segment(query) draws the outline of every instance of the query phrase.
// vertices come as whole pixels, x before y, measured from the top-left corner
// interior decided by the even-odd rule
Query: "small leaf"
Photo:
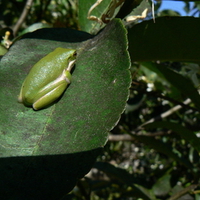
[[[158,181],[154,184],[152,189],[155,195],[158,196],[165,196],[170,192],[171,188],[170,179],[171,179],[171,175],[168,173],[165,174],[157,180]]]
[[[52,28],[52,26],[51,25],[46,23],[38,22],[39,23],[35,23],[23,30],[20,34],[21,35],[25,34],[26,33],[32,32],[39,29],[46,28]]]
[[[2,45],[0,43],[0,56],[5,55],[3,54],[7,53],[8,50]]]

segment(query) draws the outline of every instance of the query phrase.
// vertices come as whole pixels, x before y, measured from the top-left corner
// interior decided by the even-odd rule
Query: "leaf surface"
[[[130,63],[129,56],[127,50],[127,43],[126,32],[120,20],[114,20],[100,33],[94,37],[86,33],[68,29],[41,29],[35,32],[28,34],[14,44],[6,55],[1,59],[0,68],[0,94],[1,100],[0,115],[0,154],[2,162],[1,169],[2,185],[6,184],[8,188],[12,186],[12,191],[25,195],[25,193],[19,193],[23,187],[32,188],[34,195],[38,194],[38,183],[43,189],[44,193],[51,190],[55,195],[59,195],[63,193],[53,184],[54,178],[61,186],[65,193],[72,189],[77,179],[85,175],[91,167],[107,140],[108,133],[115,125],[118,121],[124,109],[129,93],[129,88],[131,80],[129,71]],[[76,65],[72,74],[72,82],[60,100],[49,108],[37,111],[18,103],[17,100],[22,83],[31,67],[39,60],[57,47],[70,48],[77,49],[77,58]],[[7,172],[7,160],[10,160],[12,172]],[[20,179],[20,184],[13,186],[9,180],[15,180],[16,184]],[[21,163],[15,167],[15,163]],[[10,192],[8,195],[16,195]],[[42,180],[38,176],[42,175]],[[61,170],[58,166],[62,166]]]

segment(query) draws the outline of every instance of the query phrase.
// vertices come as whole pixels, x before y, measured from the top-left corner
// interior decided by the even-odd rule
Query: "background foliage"
[[[142,18],[130,23],[125,23],[128,31],[129,51],[132,62],[131,70],[132,82],[130,89],[130,96],[123,114],[119,122],[111,132],[103,153],[98,158],[92,169],[83,179],[79,180],[76,186],[70,194],[66,194],[62,199],[130,199],[137,200],[141,199],[196,200],[200,200],[199,172],[200,132],[200,117],[199,108],[200,98],[198,93],[199,85],[199,55],[200,47],[198,37],[200,31],[199,22],[199,2],[195,2],[192,8],[187,1],[184,8],[187,13],[193,13],[197,18],[189,17],[185,18],[173,10],[158,11],[163,1],[155,4],[156,12],[156,24],[151,19],[151,12],[147,16],[144,23]],[[86,1],[61,0],[57,1],[34,1],[26,18],[20,26],[16,25],[27,1],[14,1],[0,1],[0,17],[2,42],[5,46],[4,38],[6,30],[10,31],[9,41],[16,37],[39,28],[52,27],[68,27],[96,34],[101,27],[98,23],[86,20],[88,9],[96,0]],[[139,15],[146,7],[150,8],[150,4],[145,1],[134,1],[133,13],[128,13],[127,9],[118,13],[118,17],[125,15]],[[104,12],[109,5],[109,1],[105,1],[93,14],[97,16]]]

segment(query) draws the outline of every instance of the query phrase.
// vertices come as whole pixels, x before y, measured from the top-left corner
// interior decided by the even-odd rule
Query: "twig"
[[[27,0],[26,4],[21,15],[14,28],[13,27],[13,32],[15,36],[16,34],[24,21],[25,21],[25,17],[26,18],[29,11],[33,2],[33,0]]]
[[[110,134],[108,140],[113,142],[122,141],[134,141],[135,139],[130,135],[126,134],[116,135]]]
[[[174,195],[169,198],[168,200],[175,200],[179,198],[184,195],[190,191],[195,189],[198,185],[196,184],[192,184],[194,185],[191,185],[185,188]]]
[[[152,95],[150,94],[157,96],[155,97],[160,97],[161,98],[169,101],[176,104],[180,105],[184,108],[193,110],[194,111],[199,111],[197,108],[189,106],[189,105],[184,104],[184,102],[181,102],[169,97],[168,97],[156,92],[147,92],[144,94],[150,95],[148,94]]]
[[[166,96],[163,95],[158,92],[154,91],[146,91],[146,88],[142,90],[134,89],[136,88],[131,88],[131,90],[144,93],[145,94],[149,96],[159,97],[159,98],[170,101],[170,102],[180,105],[184,108],[186,109],[190,109],[194,111],[199,111],[197,108],[187,105],[182,102],[176,100],[170,97]],[[138,83],[134,82],[135,85],[139,84],[138,85],[141,83]]]
[[[163,113],[162,114],[155,117],[147,121],[138,127],[137,130],[143,129],[142,128],[143,126],[153,122],[156,121],[157,121],[161,119],[165,118],[169,116],[175,112],[181,109],[183,107],[180,105],[178,105],[174,107]],[[191,101],[188,97],[188,99],[186,99],[183,103],[187,105],[187,104],[191,103]]]
[[[133,137],[129,134],[122,134],[118,135],[110,134],[108,140],[112,142],[123,141],[135,141],[135,138]],[[161,131],[157,131],[159,132],[151,133],[145,133],[145,135],[143,136],[152,137],[161,136],[170,134],[172,132],[170,131],[165,132]],[[136,134],[138,135],[143,135],[142,132],[139,132],[139,133]],[[131,133],[135,135],[136,133],[136,132],[131,131]]]

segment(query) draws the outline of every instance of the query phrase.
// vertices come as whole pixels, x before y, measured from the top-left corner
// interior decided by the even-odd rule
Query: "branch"
[[[25,19],[27,16],[33,2],[33,0],[27,0],[26,4],[20,17],[18,21],[13,29],[14,36],[15,34],[16,36],[16,34],[24,21],[25,21]]]
[[[126,134],[122,134],[118,135],[110,134],[108,140],[113,142],[122,141],[134,141],[135,139],[130,135]]]
[[[168,101],[173,103],[176,104],[180,105],[184,108],[188,109],[192,109],[194,111],[199,111],[197,108],[193,107],[190,106],[185,104],[182,102],[176,100],[167,96],[165,96],[161,94],[158,92],[154,91],[150,91],[150,92],[145,89],[147,88],[140,90],[135,88],[131,88],[131,90],[139,92],[143,92],[141,93],[148,95],[149,97],[149,95],[154,97],[158,97],[165,100],[169,100]],[[139,84],[135,82],[134,82],[135,85]]]
[[[171,98],[163,95],[159,93],[152,91],[150,92],[145,92],[145,94],[150,95],[148,94],[155,96],[169,101],[176,104],[180,105],[184,108],[193,110],[194,111],[199,111],[197,108],[189,106],[189,105],[183,103],[185,102],[181,102]]]
[[[180,105],[178,105],[174,107],[163,113],[162,114],[155,117],[147,121],[138,127],[137,130],[143,129],[141,128],[146,125],[155,121],[156,121],[160,120],[169,116],[175,112],[181,109],[183,107]],[[191,103],[191,101],[188,97],[188,99],[186,99],[183,103],[187,105],[187,104]]]
[[[125,141],[135,141],[136,139],[129,134],[119,134],[121,135],[117,134],[119,135],[110,134],[108,140],[112,142]],[[152,137],[161,136],[170,134],[172,132],[170,131],[165,132],[161,131],[157,131],[159,132],[151,133],[145,133],[145,135],[143,136]],[[132,132],[130,133],[135,135],[137,133],[133,131],[130,131]],[[143,135],[142,132],[138,132],[137,135]]]
[[[194,184],[192,185],[191,185],[176,193],[176,194],[172,196],[167,200],[174,200],[179,199],[179,198],[192,190],[193,190],[199,185]]]

